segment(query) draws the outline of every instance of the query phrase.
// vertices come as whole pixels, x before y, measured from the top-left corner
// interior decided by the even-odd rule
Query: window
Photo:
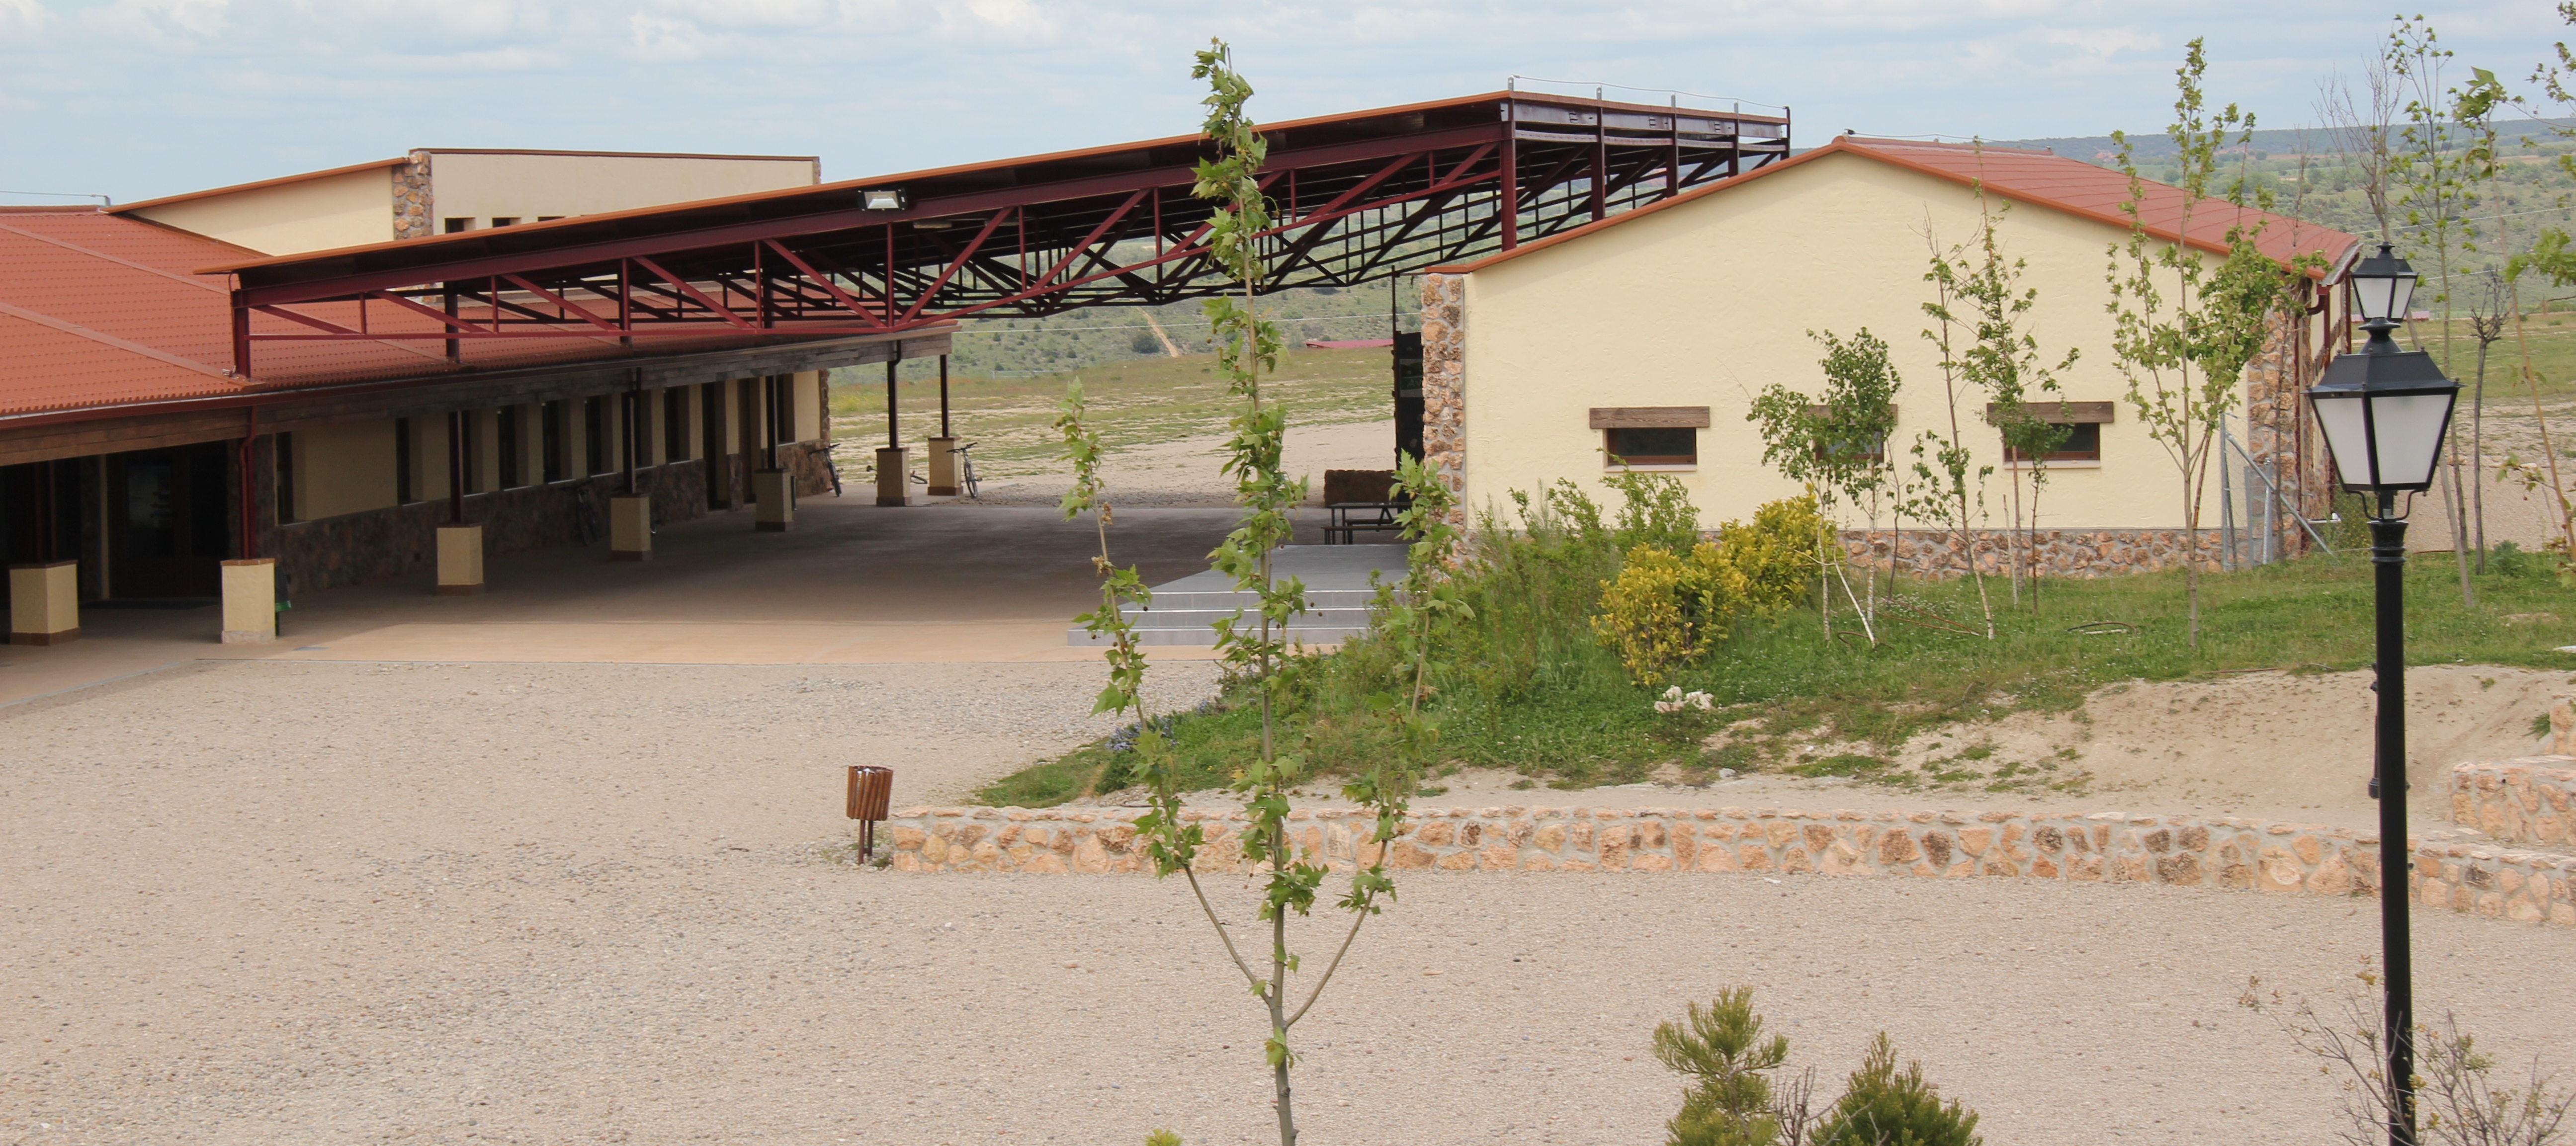
[[[663,390],[663,430],[665,463],[676,463],[689,459],[689,445],[686,432],[687,418],[687,386],[672,386]]]
[[[1829,439],[1818,442],[1815,452],[1819,460],[1838,456],[1866,462],[1877,463],[1886,461],[1885,438],[1872,441],[1837,441]],[[1820,422],[1827,418],[1830,412],[1827,406],[1812,405],[1807,408],[1808,415]],[[1889,410],[1890,425],[1893,421],[1894,411],[1892,406]]]
[[[565,456],[563,447],[562,402],[545,402],[540,405],[540,443],[542,451],[543,481],[549,483],[563,480]]]
[[[520,219],[516,217],[493,217],[491,225],[496,228],[513,226],[519,223]]]
[[[537,222],[542,222],[553,221],[566,217],[559,215],[541,215],[535,218]]]
[[[413,422],[407,418],[397,418],[395,422],[395,441],[396,497],[397,504],[408,504],[418,500],[415,493]]]
[[[472,229],[473,219],[469,217],[450,217],[444,219],[442,229],[444,233],[461,233]]]
[[[1697,430],[1710,426],[1708,406],[1688,407],[1635,407],[1595,408],[1590,411],[1590,427],[1603,432],[1604,465],[1613,468],[1628,466],[1687,467],[1697,465]]]
[[[605,460],[610,442],[606,398],[592,397],[583,401],[584,476],[596,474],[609,469]]]
[[[274,435],[275,505],[277,522],[283,524],[299,521],[295,499],[294,446],[292,433],[279,433]]]
[[[1614,464],[1639,465],[1696,465],[1696,429],[1688,427],[1630,427],[1606,429],[1605,449]]]
[[[520,425],[521,413],[519,407],[502,407],[497,413],[496,442],[500,487],[506,489],[525,485],[521,473]]]
[[[2084,462],[2099,463],[2101,459],[2101,427],[2115,420],[2116,404],[2112,402],[2043,401],[2024,403],[2023,410],[2040,421],[2058,426],[2067,431],[2064,441],[2041,459],[2047,462]],[[2007,462],[2015,464],[2027,462],[2024,450],[2008,444],[2005,448]],[[1996,424],[2001,412],[1999,404],[1990,404],[1986,407],[1989,424]]]
[[[2043,460],[2048,462],[2079,461],[2101,461],[2100,437],[2101,423],[2075,423],[2061,425],[2069,433],[2057,449],[2045,455]],[[2028,461],[2027,457],[2021,449],[2006,446],[2007,461],[2017,463]]]

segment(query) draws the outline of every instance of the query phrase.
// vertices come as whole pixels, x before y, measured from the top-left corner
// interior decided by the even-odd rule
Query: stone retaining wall
[[[2571,815],[2571,805],[2576,805],[2576,759],[2561,754],[2483,763],[2462,764],[2455,768],[2452,796],[2452,821],[2481,832],[2503,843],[2564,848],[2576,843],[2576,815]]]
[[[2186,556],[2185,531],[2177,529],[2123,529],[2077,530],[2041,529],[2028,538],[2042,576],[2093,578],[2182,567]],[[1902,530],[1842,530],[1841,538],[1849,560],[1856,564],[1875,565],[1935,579],[1962,576],[1966,570],[1959,535],[1951,530]],[[1969,531],[1978,570],[1993,577],[2006,574],[2009,561],[2030,562],[2019,531],[1981,529]],[[2219,571],[2223,536],[2215,527],[2203,529],[2197,546],[2203,571]]]
[[[1513,806],[1416,810],[1392,845],[1391,866],[1405,872],[1684,872],[2044,879],[2147,883],[2338,895],[2375,895],[2379,885],[2377,835],[2321,826],[2234,818],[2155,817],[2117,813],[2053,816],[2006,813],[1811,811],[1771,809],[1605,809]],[[1133,822],[1142,808],[908,808],[886,824],[896,870],[1057,874],[1147,872]],[[2494,850],[2444,832],[2417,840],[2411,891],[2420,902],[2490,915],[2576,926],[2576,857]],[[1338,808],[1292,811],[1291,826],[1302,854],[1343,872],[1376,856],[1366,813]],[[1241,811],[1196,808],[1185,814],[1208,829],[1201,871],[1247,871],[1240,847]]]

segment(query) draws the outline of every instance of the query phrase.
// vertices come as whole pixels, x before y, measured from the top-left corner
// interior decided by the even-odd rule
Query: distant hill
[[[2117,144],[2108,134],[2099,136],[2042,138],[1988,141],[1992,146],[2047,151],[2109,166],[2116,154]],[[2304,146],[2312,156],[2335,152],[2332,134],[2321,128],[2266,129],[2253,132],[2250,144],[2259,157],[2295,155]],[[2498,124],[2499,135],[2516,147],[2532,137],[2546,140],[2553,128],[2576,127],[2576,120],[2518,120]],[[2176,145],[2158,128],[2132,134],[2129,139],[2139,162],[2168,162],[2176,156]]]

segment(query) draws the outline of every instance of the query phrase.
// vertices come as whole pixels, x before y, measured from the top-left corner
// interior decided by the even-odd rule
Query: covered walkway
[[[0,646],[0,705],[205,659],[418,662],[800,665],[1093,660],[1098,651],[1066,646],[1066,620],[1097,602],[1092,527],[1045,508],[942,506],[880,509],[853,496],[804,500],[795,532],[745,535],[745,514],[723,514],[663,527],[651,563],[612,563],[604,547],[543,549],[491,559],[489,593],[466,598],[433,596],[430,572],[298,598],[275,644],[217,644],[209,620],[219,608],[90,608],[83,640],[55,647]],[[1225,509],[1121,510],[1112,539],[1116,555],[1158,584],[1205,568],[1206,554],[1231,527],[1235,513]],[[1205,657],[1205,650],[1173,649],[1157,657]]]

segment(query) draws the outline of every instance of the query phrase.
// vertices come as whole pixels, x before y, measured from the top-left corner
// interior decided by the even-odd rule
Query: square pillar
[[[221,643],[270,643],[278,636],[278,610],[276,558],[224,560],[221,564],[222,620]]]
[[[902,506],[910,504],[910,495],[908,487],[908,447],[880,447],[875,452],[877,485],[876,504],[880,506]]]
[[[65,643],[80,637],[78,563],[75,559],[45,563],[10,565],[10,644],[49,645]]]
[[[780,469],[763,469],[754,471],[752,478],[756,504],[755,530],[765,532],[784,532],[790,529],[794,515],[793,483],[787,471]]]
[[[928,474],[927,494],[934,496],[956,496],[962,492],[956,461],[953,451],[957,440],[954,436],[934,436],[926,439]]]
[[[652,551],[652,499],[648,494],[614,495],[609,500],[611,555],[613,560],[642,561],[649,559]]]
[[[440,526],[437,531],[438,557],[436,594],[456,596],[476,595],[485,591],[484,566],[484,530],[481,524]]]

